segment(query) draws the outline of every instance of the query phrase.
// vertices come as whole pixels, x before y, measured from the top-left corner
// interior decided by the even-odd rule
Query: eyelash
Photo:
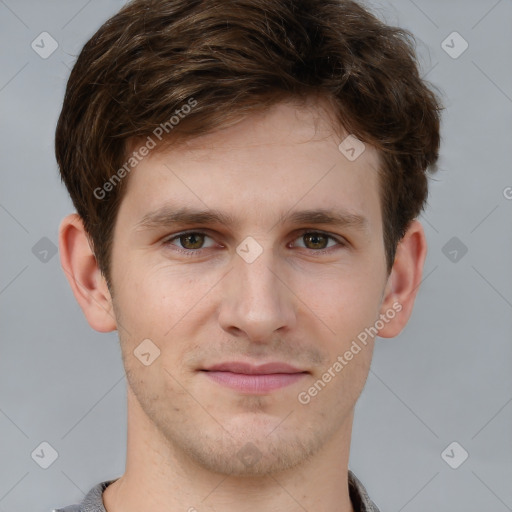
[[[206,237],[213,238],[204,231],[186,231],[173,235],[172,237],[164,239],[162,242],[165,247],[169,247],[172,246],[172,250],[175,250],[187,257],[201,256],[203,252],[210,248],[192,249],[187,249],[181,248],[176,245],[172,244],[173,241],[182,237],[193,234],[200,235],[205,235]],[[338,243],[340,247],[338,248],[343,248],[348,246],[348,244],[342,240],[327,233],[320,231],[316,231],[308,229],[304,229],[299,232],[294,240],[303,236],[306,234],[319,234]],[[333,246],[328,248],[315,250],[315,249],[302,248],[310,251],[316,255],[321,255],[329,253],[337,247]]]

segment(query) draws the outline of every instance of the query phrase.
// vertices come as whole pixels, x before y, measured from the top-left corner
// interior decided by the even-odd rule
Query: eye
[[[325,233],[316,231],[303,231],[300,235],[296,240],[302,240],[305,248],[310,249],[316,252],[328,252],[333,246],[328,247],[329,240],[335,242],[334,246],[337,244],[341,246],[346,246],[346,243],[341,240],[334,237]]]
[[[212,238],[205,233],[196,231],[189,231],[177,234],[163,240],[162,242],[164,246],[168,247],[172,246],[172,249],[181,253],[187,256],[192,256],[201,254],[203,250],[214,247],[215,243]],[[310,250],[315,253],[321,254],[330,252],[337,245],[341,247],[346,247],[347,243],[340,239],[322,232],[303,230],[294,241],[301,240],[304,244],[297,247],[303,247]],[[206,238],[211,241],[209,245],[205,245]],[[333,242],[330,246],[329,247],[329,242]]]
[[[177,250],[184,252],[198,252],[206,247],[203,247],[205,239],[209,239],[213,241],[209,236],[202,232],[196,232],[191,231],[175,235],[174,236],[163,241],[164,245],[171,245],[176,246]],[[173,243],[176,239],[181,246]],[[215,244],[211,244],[211,245],[207,247],[212,247]]]

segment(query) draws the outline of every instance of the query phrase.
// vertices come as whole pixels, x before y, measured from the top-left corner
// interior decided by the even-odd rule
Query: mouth
[[[219,384],[237,391],[249,394],[264,394],[290,385],[304,378],[310,372],[293,367],[287,363],[277,362],[268,363],[261,365],[254,365],[243,362],[225,362],[201,370],[205,375],[208,378]]]

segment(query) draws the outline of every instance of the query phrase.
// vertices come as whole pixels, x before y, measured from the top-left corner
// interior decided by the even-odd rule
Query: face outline
[[[343,357],[362,333],[398,302],[402,310],[379,331],[381,337],[395,336],[408,321],[427,249],[419,223],[413,223],[398,251],[391,277],[386,272],[377,171],[379,163],[376,151],[369,146],[354,162],[347,159],[337,147],[342,139],[333,130],[327,114],[312,103],[307,110],[285,102],[261,114],[252,115],[236,125],[199,138],[165,152],[155,152],[140,163],[130,178],[116,221],[112,251],[112,298],[99,278],[95,290],[106,304],[103,313],[82,295],[76,296],[92,326],[98,330],[118,329],[130,392],[169,448],[169,457],[179,455],[210,471],[230,475],[265,475],[293,468],[334,445],[348,441],[354,407],[367,379],[373,350],[372,338],[336,372],[325,386],[306,403],[299,401],[300,392],[304,393]],[[280,360],[309,373],[287,387],[257,395],[236,391],[211,380],[201,369],[226,361],[242,361],[260,364]],[[141,226],[142,218],[166,205],[173,211],[181,207],[221,211],[237,220],[237,224],[192,224]],[[365,217],[367,227],[279,223],[281,217],[299,210],[342,210]],[[205,249],[198,255],[186,256],[178,234],[203,232]],[[133,353],[146,338],[159,348],[161,354],[147,367]],[[66,249],[66,230],[72,222],[61,224],[63,264],[73,274],[72,251]],[[250,252],[259,246],[262,252],[249,263],[236,250],[252,236]],[[88,284],[93,270],[89,256],[87,270],[74,272]],[[309,248],[325,243],[329,252],[317,254],[322,249]],[[308,238],[306,234],[325,234],[328,238]],[[81,250],[88,252],[82,236]],[[251,464],[243,457],[250,451]]]

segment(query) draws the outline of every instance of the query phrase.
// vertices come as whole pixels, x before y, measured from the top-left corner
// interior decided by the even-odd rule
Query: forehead
[[[347,158],[347,154],[338,147],[346,136],[321,105],[309,104],[304,106],[282,103],[266,111],[250,115],[235,125],[152,152],[141,161],[130,175],[126,193],[121,205],[132,223],[137,223],[159,209],[175,205],[177,209],[185,207],[205,211],[209,209],[224,213],[232,219],[242,216],[257,218],[268,223],[275,222],[287,212],[321,208],[343,209],[354,214],[367,217],[370,224],[380,221],[378,175],[379,157],[375,149],[366,145],[363,152],[354,160]]]

